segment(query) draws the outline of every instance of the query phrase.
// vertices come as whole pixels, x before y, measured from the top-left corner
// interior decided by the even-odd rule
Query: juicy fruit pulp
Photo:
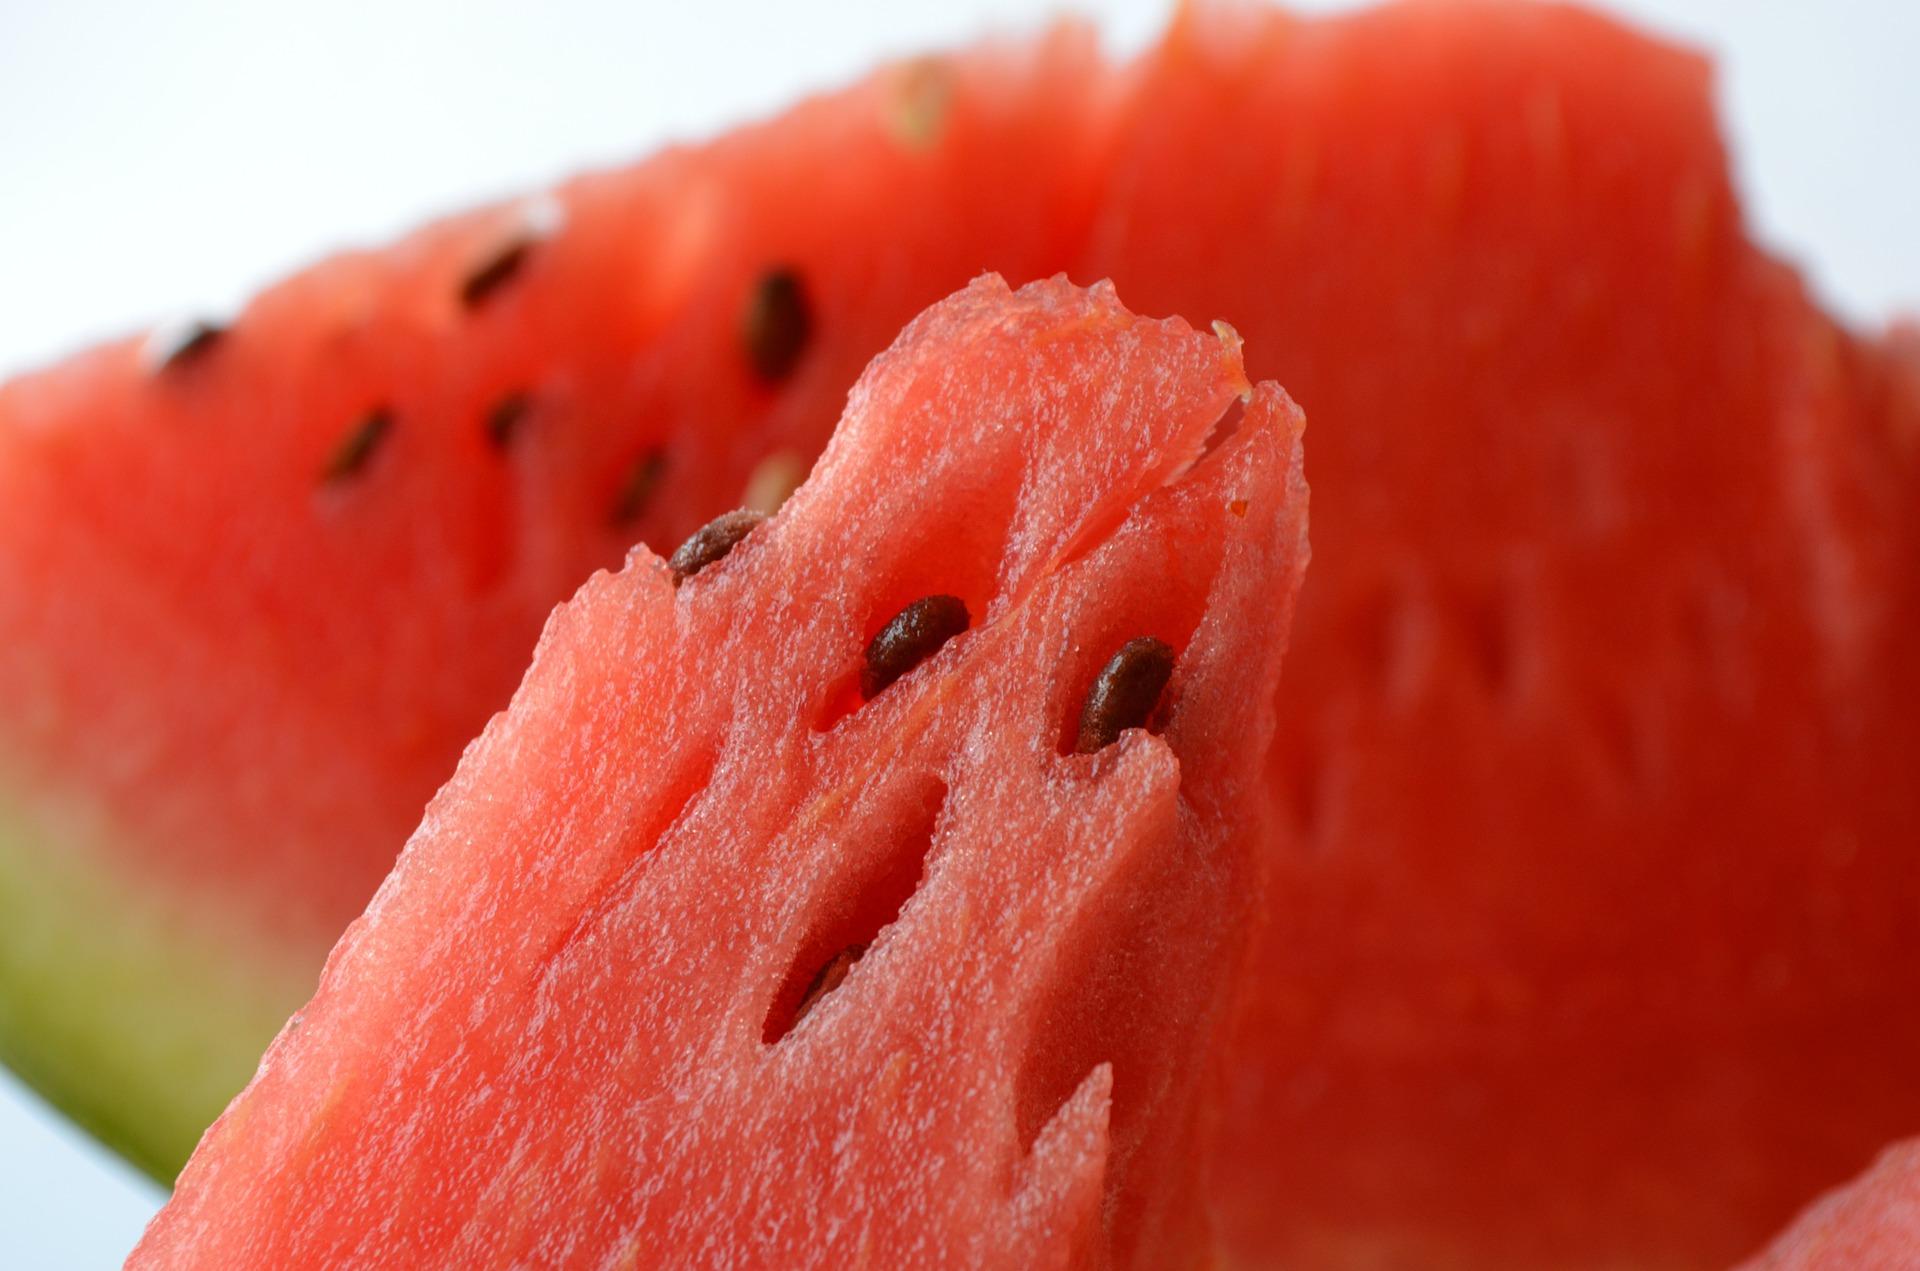
[[[502,208],[432,228],[385,255],[345,257],[264,296],[221,338],[156,377],[123,345],[0,391],[0,805],[21,808],[0,841],[0,1051],[129,1138],[166,1172],[246,1070],[471,734],[508,693],[546,608],[637,536],[664,549],[751,491],[768,502],[806,469],[858,368],[915,311],[979,271],[1108,277],[1149,310],[1226,318],[1252,339],[1255,373],[1287,383],[1313,412],[1321,515],[1273,776],[1289,802],[1269,931],[1237,1054],[1219,1213],[1248,1263],[1726,1266],[1920,1120],[1911,848],[1920,816],[1919,360],[1837,329],[1744,234],[1698,60],[1562,6],[1453,2],[1316,21],[1188,6],[1156,51],[1114,73],[1071,33],[1031,52],[916,61],[763,127],[561,190],[566,217],[470,305],[467,286],[530,221]],[[345,479],[319,480],[380,407],[393,421]]]
[[[1107,289],[1036,283],[1015,295],[991,278],[927,312],[872,366],[819,467],[783,511],[681,585],[645,548],[555,613],[512,707],[477,742],[249,1088],[207,1135],[131,1266],[332,1266],[370,1256],[407,1265],[1192,1266],[1207,1260],[1203,1097],[1242,935],[1255,913],[1267,795],[1260,783],[1288,614],[1306,556],[1298,413],[1272,385],[1247,390],[1236,340],[1131,317]],[[1158,734],[1132,727],[1094,755],[1072,754],[1069,730],[1108,653],[1143,635],[1177,652]],[[846,713],[839,708],[876,630],[925,594],[962,598],[973,623]],[[1240,394],[1250,394],[1237,430],[1201,455],[1216,422]]]

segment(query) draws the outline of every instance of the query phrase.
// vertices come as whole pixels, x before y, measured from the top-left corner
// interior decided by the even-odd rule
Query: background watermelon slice
[[[1410,5],[1328,22],[1190,10],[1148,59],[1111,73],[1072,35],[1034,55],[916,62],[769,127],[563,192],[607,200],[600,221],[573,212],[521,271],[470,313],[458,297],[526,213],[512,208],[433,230],[388,257],[351,257],[294,284],[271,343],[252,313],[178,375],[137,374],[130,345],[0,392],[8,546],[31,543],[49,559],[0,559],[10,594],[64,607],[6,616],[0,656],[10,833],[0,894],[0,1045],[34,1077],[170,1167],[220,1093],[185,1076],[241,1073],[328,936],[284,912],[321,896],[345,917],[471,729],[504,697],[544,606],[637,533],[658,545],[806,465],[856,367],[908,313],[973,273],[1109,275],[1151,309],[1230,318],[1315,413],[1323,517],[1277,766],[1292,816],[1259,995],[1244,1030],[1226,1215],[1248,1259],[1724,1266],[1920,1119],[1912,1002],[1917,668],[1915,470],[1920,403],[1911,364],[1833,325],[1745,238],[1697,59],[1553,5]],[[517,383],[492,365],[535,370],[538,401],[588,383],[593,411],[526,414],[503,463],[480,441]],[[419,395],[347,484],[319,484],[370,403],[402,383]],[[220,447],[179,447],[211,418],[279,469],[274,482],[200,481]],[[655,442],[670,435],[700,456],[662,469],[632,530],[602,528]],[[742,333],[798,328],[808,334],[781,380]],[[383,354],[348,378],[332,353],[345,330]],[[149,559],[201,521],[193,563],[160,571]],[[269,392],[298,364],[331,396]],[[224,378],[219,354],[252,347],[253,378]],[[249,1023],[211,1008],[248,995],[263,986]],[[101,933],[135,933],[118,965]],[[426,429],[432,461],[401,446]],[[816,222],[789,193],[824,199]],[[127,967],[158,971],[129,994]]]
[[[993,262],[1023,280],[1059,269],[1082,221],[1097,66],[1090,37],[1075,31],[1038,45],[884,70],[862,85],[696,151],[673,151],[626,173],[584,177],[545,199],[480,211],[430,228],[386,252],[340,256],[261,295],[220,338],[184,345],[176,332],[113,344],[0,391],[0,1058],[148,1170],[169,1179],[311,984],[329,946],[363,906],[464,746],[509,696],[549,609],[637,539],[670,546],[719,510],[791,490],[823,443],[860,368],[919,310]],[[794,216],[789,191],[804,184],[811,215]],[[984,205],[975,192],[1011,189],[1021,199]]]
[[[1247,1257],[1289,1265],[1726,1266],[1920,1120],[1920,652],[1920,394],[1884,351],[1839,329],[1807,301],[1797,278],[1748,244],[1711,115],[1707,66],[1596,18],[1549,6],[1429,5],[1310,23],[1257,11],[1182,20],[1143,69],[1083,266],[1150,310],[1180,305],[1229,319],[1247,337],[1251,373],[1283,381],[1314,417],[1315,557],[1289,660],[1290,697],[1272,777],[1288,794],[1291,824],[1260,962],[1271,969],[1240,1038],[1226,1204]]]
[[[1285,628],[1306,555],[1298,412],[1274,386],[1248,389],[1234,336],[1133,319],[1104,286],[1086,294],[1056,280],[1012,293],[992,277],[926,313],[863,378],[820,468],[783,512],[683,584],[644,548],[555,613],[516,700],[469,752],[382,890],[330,960],[319,989],[200,1148],[130,1266],[440,1265],[1201,1266],[1209,1260],[1199,1098],[1261,873],[1264,759]],[[1155,734],[1132,726],[1092,754],[1071,753],[1083,700],[1111,651],[1146,637],[1176,651]],[[865,702],[847,696],[869,644],[908,603],[955,596],[974,621]],[[1240,397],[1248,401],[1235,433],[1200,459],[1216,421]]]

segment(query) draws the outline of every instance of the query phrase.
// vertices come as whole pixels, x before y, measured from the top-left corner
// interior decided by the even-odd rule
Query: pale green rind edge
[[[111,838],[99,818],[73,806],[55,810],[0,788],[0,1060],[49,1102],[153,1178],[169,1186],[207,1127],[248,1080],[268,1042],[311,992],[315,970],[276,950],[198,898],[167,895],[165,887],[112,869]]]

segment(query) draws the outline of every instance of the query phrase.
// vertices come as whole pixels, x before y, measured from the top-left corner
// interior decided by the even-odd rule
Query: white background
[[[377,242],[427,215],[641,153],[664,139],[702,135],[855,75],[876,58],[966,40],[988,29],[1029,29],[1042,19],[1022,0],[868,0],[840,4],[737,0],[650,4],[617,0],[342,0],[302,7],[240,0],[0,0],[0,374],[175,312],[226,309],[281,272],[340,244]],[[1819,290],[1859,323],[1875,323],[1901,304],[1920,308],[1920,77],[1920,2],[1889,0],[1813,5],[1794,0],[1628,0],[1613,6],[1714,50],[1743,184],[1763,238],[1808,267]],[[0,1265],[20,1271],[116,1265],[161,1195],[64,1126],[0,1074]],[[1119,48],[1138,47],[1163,22],[1166,0],[1082,0]]]

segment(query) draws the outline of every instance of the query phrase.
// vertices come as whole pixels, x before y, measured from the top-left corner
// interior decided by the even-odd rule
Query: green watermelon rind
[[[235,941],[220,914],[163,907],[124,876],[95,863],[110,859],[92,845],[113,839],[100,817],[73,803],[49,814],[45,799],[30,802],[0,788],[0,985],[0,1060],[39,1095],[156,1181],[169,1185],[210,1122],[251,1075],[255,1057],[310,988],[309,976],[260,956],[234,958]],[[68,917],[76,913],[101,915],[87,942],[74,941]]]

